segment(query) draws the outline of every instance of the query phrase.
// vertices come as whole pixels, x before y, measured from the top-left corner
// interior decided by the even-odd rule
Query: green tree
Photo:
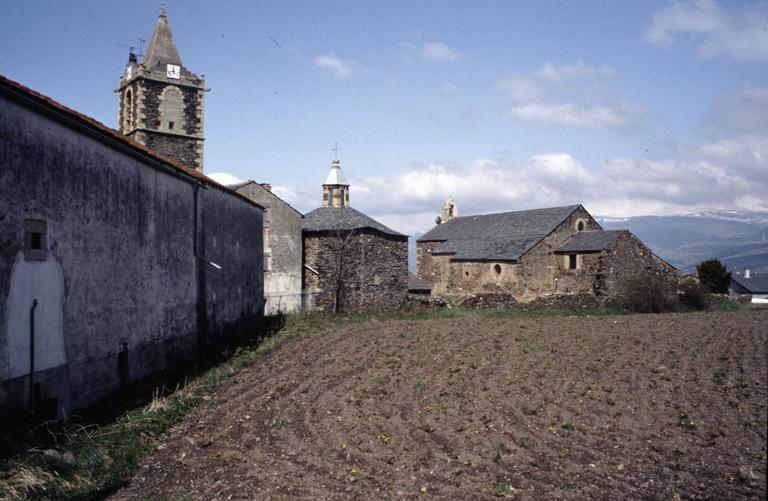
[[[725,266],[717,259],[713,259],[704,261],[697,266],[697,271],[700,282],[700,284],[715,293],[727,293],[731,275],[731,273],[727,271]]]

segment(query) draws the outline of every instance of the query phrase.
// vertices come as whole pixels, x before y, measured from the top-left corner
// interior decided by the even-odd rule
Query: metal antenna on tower
[[[141,57],[143,60],[144,52],[144,46],[146,42],[146,40],[140,37],[138,37],[138,41],[140,42],[139,57]]]

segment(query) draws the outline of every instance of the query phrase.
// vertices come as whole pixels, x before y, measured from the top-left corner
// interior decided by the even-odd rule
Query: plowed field
[[[153,457],[146,460],[132,483],[114,496],[121,499],[484,499],[500,496],[518,499],[764,499],[766,491],[766,456],[768,311],[746,312],[519,319],[396,321],[349,325],[292,342],[220,387],[207,402],[175,429]]]

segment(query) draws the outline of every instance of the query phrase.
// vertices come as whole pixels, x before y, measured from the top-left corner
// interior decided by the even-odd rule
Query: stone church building
[[[402,306],[406,299],[408,283],[407,258],[408,254],[407,243],[408,237],[391,229],[349,206],[349,184],[344,175],[338,160],[334,160],[329,174],[323,186],[322,206],[306,214],[302,224],[304,262],[303,281],[308,309],[330,312],[357,312],[391,310]]]
[[[676,270],[651,252],[647,247],[628,231],[605,231],[581,205],[458,217],[458,208],[453,200],[449,199],[437,221],[438,225],[418,239],[416,246],[416,275],[429,283],[434,294],[465,295],[481,293],[507,293],[523,303],[545,295],[587,293],[609,299],[623,295],[626,284],[640,274],[659,275],[673,282]]]

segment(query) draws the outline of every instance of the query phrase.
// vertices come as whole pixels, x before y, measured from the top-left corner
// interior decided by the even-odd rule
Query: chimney
[[[748,269],[746,269],[744,273],[744,278],[746,279],[750,279],[750,270]]]

